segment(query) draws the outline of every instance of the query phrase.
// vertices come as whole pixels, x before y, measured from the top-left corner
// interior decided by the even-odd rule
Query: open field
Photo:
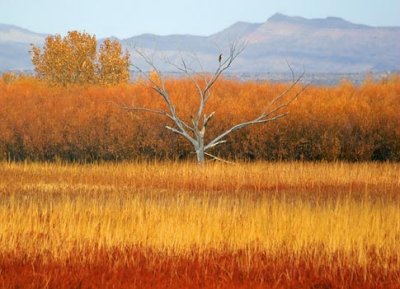
[[[141,163],[82,165],[0,163],[0,288],[322,288],[400,288],[400,165],[388,163],[295,163],[209,164],[204,167],[189,163]]]

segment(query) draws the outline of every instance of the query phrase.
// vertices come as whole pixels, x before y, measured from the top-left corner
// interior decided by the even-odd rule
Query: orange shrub
[[[165,124],[174,125],[161,116],[141,112],[127,113],[116,104],[127,104],[155,108],[163,108],[164,104],[159,96],[141,81],[112,87],[88,86],[52,87],[33,78],[24,76],[11,79],[7,77],[0,80],[0,160],[52,160],[83,161],[150,159],[178,159],[193,158],[190,145],[183,139],[165,129]],[[265,125],[254,126],[234,133],[227,138],[228,142],[215,149],[212,153],[228,159],[267,160],[341,160],[356,161],[385,160],[400,161],[400,115],[398,111],[400,100],[400,77],[396,76],[388,80],[377,82],[366,80],[360,87],[345,81],[334,87],[310,86],[290,108],[290,114],[284,119]],[[206,113],[216,111],[215,118],[211,120],[207,132],[208,140],[237,122],[249,119],[259,114],[272,98],[285,88],[287,84],[274,84],[267,82],[242,82],[233,80],[221,79],[215,86]],[[171,97],[175,101],[178,114],[190,123],[190,115],[195,113],[198,102],[195,89],[189,79],[168,79],[166,85]]]

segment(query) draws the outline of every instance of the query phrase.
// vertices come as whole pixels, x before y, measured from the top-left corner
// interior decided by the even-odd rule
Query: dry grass
[[[201,288],[211,287],[232,288],[308,288],[322,284],[320,288],[395,288],[400,282],[400,165],[387,163],[348,164],[344,163],[262,163],[229,165],[213,164],[202,167],[188,163],[121,164],[81,165],[1,163],[0,168],[0,236],[0,285],[4,288],[33,285],[29,288],[40,288],[44,286],[70,288],[80,286],[87,288],[104,288],[111,284],[125,288],[176,288],[180,287]],[[17,278],[10,272],[19,272],[31,277],[12,282],[9,278]],[[108,276],[102,283],[99,276]]]

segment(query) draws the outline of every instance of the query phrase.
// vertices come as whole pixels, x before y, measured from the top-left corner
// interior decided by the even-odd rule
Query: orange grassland
[[[188,162],[132,163],[79,165],[56,163],[14,163],[2,162],[0,166],[0,288],[311,288],[315,289],[346,288],[400,288],[400,165],[396,163],[342,163],[264,162],[228,164],[214,163],[202,167]]]

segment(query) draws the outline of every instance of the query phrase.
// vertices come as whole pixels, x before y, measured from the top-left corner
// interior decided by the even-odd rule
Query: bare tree
[[[292,69],[289,64],[293,79],[291,84],[280,94],[273,98],[262,113],[247,121],[236,124],[215,137],[207,143],[205,143],[205,136],[207,127],[211,119],[215,116],[215,111],[207,115],[204,111],[208,101],[212,95],[211,90],[214,85],[223,73],[230,67],[233,62],[244,49],[244,46],[239,46],[234,42],[230,47],[229,54],[225,59],[221,53],[217,59],[218,65],[214,73],[200,78],[198,73],[187,65],[186,61],[181,57],[181,65],[171,64],[190,79],[196,87],[199,99],[199,103],[196,114],[191,117],[191,123],[186,122],[177,114],[175,106],[170,97],[165,85],[165,80],[161,72],[155,65],[153,60],[144,53],[136,49],[137,52],[157,75],[157,80],[155,80],[139,67],[133,64],[132,65],[139,73],[149,81],[151,88],[161,96],[167,106],[167,110],[156,110],[151,108],[122,105],[123,108],[128,111],[143,111],[162,115],[170,119],[173,123],[174,127],[168,126],[164,126],[169,130],[183,137],[192,144],[197,157],[198,164],[203,164],[207,156],[217,160],[221,160],[208,152],[210,149],[226,142],[225,138],[230,134],[236,131],[252,125],[271,122],[279,119],[289,114],[285,109],[298,97],[305,88],[303,87],[291,97],[287,98],[289,92],[299,84],[304,74],[304,71],[297,79]]]

